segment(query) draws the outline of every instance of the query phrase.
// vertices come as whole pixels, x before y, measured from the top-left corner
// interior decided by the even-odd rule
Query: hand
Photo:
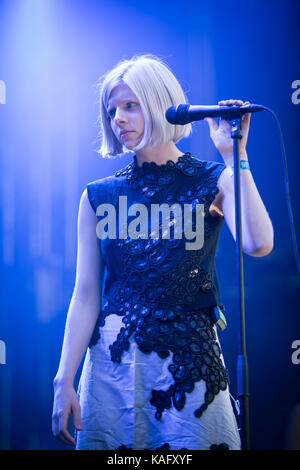
[[[76,445],[75,440],[68,431],[67,427],[70,414],[73,414],[73,422],[75,429],[80,430],[82,429],[81,421],[80,406],[77,395],[73,387],[71,386],[60,385],[60,386],[55,387],[54,402],[52,418],[52,431],[55,436],[66,444],[74,446]]]
[[[210,118],[203,119],[208,123],[210,130],[210,135],[217,149],[221,154],[224,160],[225,164],[230,165],[233,163],[233,140],[231,137],[231,126],[228,121],[221,118],[219,124],[214,119]],[[247,159],[246,146],[248,135],[251,115],[252,114],[248,113],[243,115],[241,122],[241,129],[242,137],[240,140],[240,155],[243,159]],[[223,105],[227,106],[234,105],[246,105],[251,103],[248,101],[244,102],[241,100],[235,100],[231,99],[229,100],[218,101],[218,105],[222,106]]]

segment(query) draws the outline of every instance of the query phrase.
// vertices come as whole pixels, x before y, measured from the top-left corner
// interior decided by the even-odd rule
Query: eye
[[[133,107],[137,105],[137,103],[133,102],[128,102],[127,104],[127,108],[131,109]]]

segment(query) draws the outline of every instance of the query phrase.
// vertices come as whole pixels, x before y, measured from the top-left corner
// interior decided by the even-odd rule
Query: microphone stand
[[[240,406],[239,420],[240,418],[240,431],[242,450],[250,450],[249,413],[249,394],[248,367],[246,351],[245,316],[244,285],[243,263],[242,242],[241,207],[240,167],[240,139],[242,138],[241,127],[241,117],[227,121],[231,124],[231,136],[233,140],[234,166],[235,207],[236,239],[236,260],[238,280],[238,294],[239,316],[239,352],[237,360],[237,395]]]

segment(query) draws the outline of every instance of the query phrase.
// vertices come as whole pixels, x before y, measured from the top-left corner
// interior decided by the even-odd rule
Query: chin
[[[136,146],[136,144],[123,144],[124,147],[128,150],[132,151]]]
[[[133,150],[138,146],[140,142],[133,141],[131,142],[124,142],[123,145],[129,150]]]

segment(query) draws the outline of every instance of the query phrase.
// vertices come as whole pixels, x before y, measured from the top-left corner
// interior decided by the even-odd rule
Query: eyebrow
[[[133,97],[131,98],[123,99],[121,100],[121,104],[131,102],[135,102],[139,103],[138,99]],[[107,106],[107,111],[111,106],[113,109],[114,105],[114,101],[112,105],[110,100],[109,99]]]

